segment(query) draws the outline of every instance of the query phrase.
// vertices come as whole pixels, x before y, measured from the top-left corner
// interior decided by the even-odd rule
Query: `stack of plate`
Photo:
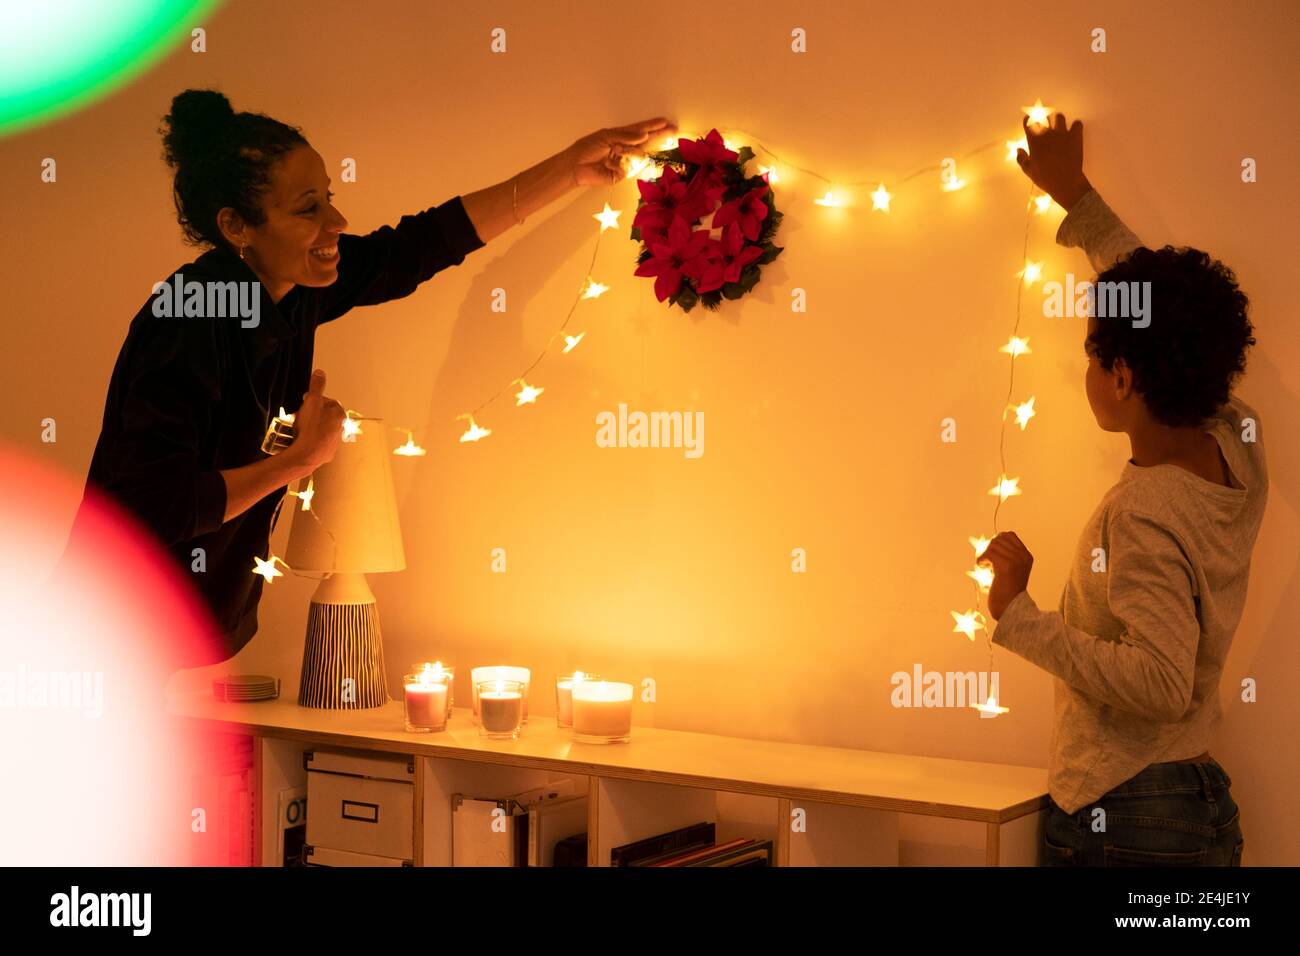
[[[279,693],[279,681],[271,677],[256,675],[229,675],[213,680],[213,693],[216,700],[230,702],[242,702],[275,699]]]

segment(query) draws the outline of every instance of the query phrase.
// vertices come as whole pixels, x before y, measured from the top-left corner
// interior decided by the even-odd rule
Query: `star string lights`
[[[1014,164],[1018,148],[1027,148],[1026,139],[990,141],[954,159],[917,169],[893,182],[877,178],[859,181],[834,181],[814,171],[787,162],[751,135],[733,127],[726,127],[732,134],[743,137],[753,149],[766,155],[771,163],[759,164],[759,172],[771,185],[781,181],[783,171],[797,171],[828,186],[824,194],[811,199],[815,206],[834,209],[852,207],[852,190],[862,187],[870,188],[871,212],[891,213],[899,188],[923,176],[937,173],[939,189],[944,192],[955,192],[967,186],[967,180],[957,175],[956,165],[1004,144],[1007,148],[1006,161]],[[591,214],[599,226],[589,265],[569,311],[531,364],[490,397],[472,409],[457,416],[455,420],[468,422],[458,439],[462,443],[475,443],[491,435],[494,429],[480,425],[477,418],[491,405],[534,372],[559,339],[564,343],[559,354],[567,355],[585,338],[587,331],[569,332],[569,326],[580,303],[598,299],[611,285],[597,281],[593,274],[604,232],[617,228],[622,211],[611,206],[619,183],[615,183],[599,212]],[[656,179],[660,171],[659,164],[648,155],[625,158],[624,182]],[[515,394],[517,407],[535,402],[545,386],[526,386]],[[1023,108],[1032,123],[1046,122],[1052,108],[1043,106],[1040,98],[1034,106]],[[1041,274],[1041,264],[1026,262],[1023,274],[1025,284],[1033,284]],[[680,139],[698,139],[687,132],[663,140],[662,150],[674,149]],[[1045,205],[1041,200],[1048,197],[1037,197],[1032,206],[1040,214],[1050,207],[1050,198]],[[731,137],[723,137],[727,149],[736,149],[738,145]]]
[[[1027,208],[1022,259],[1024,264],[1018,273],[1015,320],[1008,342],[997,350],[1009,356],[1007,394],[1003,407],[999,437],[1000,475],[988,494],[996,498],[992,522],[996,535],[1000,508],[1007,499],[1024,494],[1018,477],[1009,477],[1006,472],[1005,443],[1008,413],[1014,413],[1014,421],[1023,433],[1036,413],[1034,395],[1021,402],[1013,402],[1016,360],[1032,353],[1028,337],[1019,336],[1024,290],[1042,280],[1043,263],[1030,260],[1027,255],[1032,218],[1045,212],[1053,205],[1049,196],[1035,194],[1031,184]],[[988,644],[990,673],[994,673],[994,647],[987,617],[980,609],[994,581],[992,566],[979,561],[992,540],[984,535],[967,537],[975,553],[975,566],[964,573],[975,582],[976,607],[964,612],[950,611],[955,623],[954,632],[962,633],[973,643],[977,629],[985,631]],[[984,716],[996,716],[1010,712],[1009,708],[999,705],[995,686],[985,702],[970,705]],[[1023,108],[1030,125],[1044,126],[1049,122],[1052,108],[1043,106],[1040,98],[1034,106]],[[1006,141],[1008,162],[1014,162],[1019,149],[1028,149],[1024,137],[1016,141]]]

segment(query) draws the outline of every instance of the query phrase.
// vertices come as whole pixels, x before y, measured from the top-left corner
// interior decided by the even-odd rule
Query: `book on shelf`
[[[716,828],[713,822],[703,822],[613,848],[610,854],[610,865],[615,867],[632,865],[640,860],[680,853],[689,848],[696,848],[714,843],[716,839]]]

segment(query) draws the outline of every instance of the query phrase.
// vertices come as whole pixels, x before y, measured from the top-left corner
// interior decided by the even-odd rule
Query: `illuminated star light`
[[[625,177],[627,179],[637,178],[648,179],[655,171],[655,165],[653,161],[647,157],[635,157],[628,161],[628,170]]]
[[[565,340],[566,344],[562,351],[565,355],[569,352],[582,340],[585,335],[585,332],[579,332],[576,336],[570,335],[565,335]]]
[[[517,402],[517,406],[534,403],[537,397],[545,390],[544,387],[534,387],[529,385],[522,378],[514,380],[521,385],[521,390],[516,394]]]
[[[307,488],[296,493],[301,502],[301,511],[311,511],[310,505],[311,501],[314,496],[314,479],[309,477]]]
[[[618,224],[618,218],[621,214],[621,210],[613,210],[606,201],[602,212],[593,215],[593,218],[597,220],[601,224],[600,231],[602,233],[608,229],[617,228]]]
[[[946,174],[942,177],[942,190],[951,192],[959,190],[966,185],[966,181],[957,176],[954,169],[950,175]]]
[[[828,190],[824,196],[814,199],[814,203],[821,206],[830,207],[840,207],[844,205],[844,201],[836,197]]]
[[[982,565],[977,564],[972,570],[966,572],[967,576],[975,580],[979,586],[981,593],[988,593],[994,578],[994,573],[992,568]]]
[[[406,457],[414,457],[425,456],[427,453],[425,449],[417,444],[413,440],[413,433],[409,430],[407,430],[408,437],[406,443],[394,449],[393,454]]]
[[[950,612],[956,623],[953,632],[965,634],[970,640],[974,642],[976,630],[985,630],[985,617],[978,611],[971,610],[964,613],[959,613],[955,611]]]
[[[974,549],[977,560],[988,547],[991,542],[989,538],[983,536],[973,537],[968,537],[969,542]]]
[[[989,490],[988,494],[999,496],[1001,501],[1005,501],[1007,498],[1023,494],[1018,486],[1019,478],[1008,478],[1004,473],[996,485]]]
[[[491,434],[491,430],[478,426],[471,414],[466,414],[458,416],[457,420],[468,419],[470,424],[467,429],[460,437],[459,442],[476,442],[485,437]]]
[[[1037,215],[1041,215],[1045,213],[1051,208],[1053,201],[1051,196],[1047,194],[1043,194],[1034,198],[1033,203]]]
[[[343,438],[345,441],[355,437],[355,436],[363,432],[359,420],[350,415],[344,419],[342,424]]]
[[[1000,348],[998,351],[1012,355],[1013,357],[1033,353],[1029,346],[1029,339],[1015,336],[1011,336],[1007,344]]]
[[[878,185],[877,189],[871,194],[873,205],[873,211],[884,211],[888,213],[890,210],[890,201],[892,197],[883,184]]]
[[[1025,266],[1017,275],[1023,278],[1025,285],[1029,286],[1041,279],[1043,264],[1040,262],[1035,262],[1026,260]]]
[[[1015,411],[1016,422],[1023,432],[1026,427],[1030,419],[1036,415],[1034,408],[1034,397],[1030,397],[1027,401],[1018,405],[1008,406]]]
[[[760,164],[759,169],[760,175],[764,177],[769,184],[774,184],[779,182],[779,176],[776,167],[761,166]]]
[[[254,556],[255,566],[253,573],[262,575],[267,583],[271,582],[273,578],[283,576],[281,571],[276,567],[275,562],[279,560],[276,556],[272,555],[270,559],[265,561]]]
[[[1009,708],[1003,707],[998,705],[996,695],[990,694],[988,701],[982,704],[971,704],[970,706],[984,714],[989,714],[995,716],[1009,712]]]
[[[1039,97],[1032,107],[1026,107],[1022,108],[1025,113],[1028,117],[1030,125],[1041,127],[1047,126],[1054,108],[1043,105]]]
[[[597,282],[588,277],[581,299],[593,299],[598,297],[609,289],[610,287]]]
[[[1011,162],[1016,162],[1019,149],[1028,152],[1027,138],[1021,137],[1020,139],[1012,141],[1005,141],[1007,149],[1006,161]]]

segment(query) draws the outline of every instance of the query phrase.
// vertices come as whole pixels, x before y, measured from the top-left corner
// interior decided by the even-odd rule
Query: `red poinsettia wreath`
[[[699,302],[708,310],[717,310],[723,298],[736,299],[751,291],[760,278],[761,266],[773,261],[783,250],[772,242],[783,214],[776,210],[766,176],[745,176],[744,167],[755,155],[747,145],[736,151],[727,148],[716,128],[701,140],[679,139],[677,148],[648,154],[664,171],[657,180],[637,182],[641,195],[630,238],[643,242],[635,275],[655,277],[655,296],[688,312]]]

